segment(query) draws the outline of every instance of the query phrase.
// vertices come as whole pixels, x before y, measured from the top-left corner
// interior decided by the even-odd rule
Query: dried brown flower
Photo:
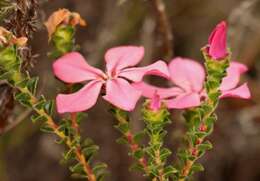
[[[86,26],[86,21],[81,18],[80,14],[73,12],[68,11],[70,10],[64,9],[59,9],[59,10],[54,12],[48,19],[45,23],[46,28],[47,27],[49,38],[50,39],[52,35],[56,30],[56,29],[59,25],[63,23],[64,24],[68,24],[74,26],[78,25],[78,24],[82,26]]]
[[[18,38],[17,37],[13,35],[13,33],[7,30],[3,27],[0,27],[0,44],[5,45],[11,45],[15,44],[19,46],[25,46],[26,44],[28,39],[26,37],[22,37]]]

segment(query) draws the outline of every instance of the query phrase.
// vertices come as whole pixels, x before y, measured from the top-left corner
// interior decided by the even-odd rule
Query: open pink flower
[[[212,58],[218,60],[216,59],[221,59],[225,58],[228,54],[227,49],[227,25],[225,21],[223,21],[219,23],[212,32],[209,38],[208,43],[207,52]]]
[[[112,104],[124,110],[129,111],[133,110],[137,102],[141,95],[141,92],[132,87],[129,81],[137,82],[142,80],[143,76],[150,73],[165,77],[169,77],[167,66],[163,61],[158,61],[146,67],[134,68],[126,68],[129,67],[134,66],[140,62],[144,54],[144,47],[128,46],[123,46],[110,49],[106,52],[105,57],[106,67],[107,71],[105,73],[99,69],[93,67],[88,64],[82,55],[76,52],[68,53],[54,62],[53,66],[54,74],[63,81],[67,83],[77,83],[87,81],[89,82],[77,92],[70,94],[59,94],[56,99],[58,112],[60,113],[71,112],[78,112],[86,110],[94,106],[101,91],[102,86],[105,85],[106,94],[102,97]]]
[[[140,82],[133,84],[135,88],[142,91],[144,96],[153,100],[155,91],[159,95],[162,100],[167,104],[168,108],[173,108],[180,109],[193,107],[201,105],[201,100],[205,95],[205,91],[203,88],[204,83],[206,74],[204,69],[202,65],[193,60],[178,57],[178,58],[173,59],[169,65],[169,68],[171,80],[175,86],[171,88],[161,88],[150,85],[143,82]],[[250,92],[246,83],[240,86],[238,86],[241,74],[245,73],[247,71],[247,67],[240,63],[236,62],[232,62],[230,66],[227,70],[227,76],[224,78],[220,88],[222,94],[220,98],[229,97],[236,97],[246,99],[250,98]]]

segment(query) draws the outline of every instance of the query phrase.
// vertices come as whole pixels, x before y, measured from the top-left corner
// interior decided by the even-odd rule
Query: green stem
[[[17,83],[15,87],[22,93],[29,95],[30,99],[30,104],[32,105],[32,109],[40,116],[46,118],[46,122],[45,123],[52,129],[53,133],[57,135],[60,139],[64,141],[67,146],[70,150],[73,150],[74,154],[75,154],[78,161],[80,163],[83,165],[84,171],[88,177],[88,180],[91,181],[96,181],[96,178],[90,166],[87,162],[85,157],[84,154],[82,154],[80,145],[77,144],[76,147],[73,143],[70,137],[66,136],[63,132],[59,130],[59,126],[55,123],[51,116],[49,115],[42,109],[36,108],[38,107],[33,105],[36,105],[38,103],[38,99],[33,95],[34,94],[27,89],[29,88],[20,87]],[[19,79],[23,76],[21,75],[16,77],[20,77]],[[17,80],[18,79],[14,80],[17,81]]]
[[[116,127],[118,128],[123,135],[123,137],[126,141],[129,146],[130,150],[135,159],[137,159],[137,160],[145,174],[148,176],[150,173],[149,169],[147,165],[147,161],[144,155],[137,157],[134,156],[138,151],[142,150],[141,146],[140,146],[134,138],[134,134],[132,132],[130,128],[129,122],[129,118],[126,112],[121,110],[117,108],[113,108],[112,112],[116,119],[117,119],[118,123]]]
[[[181,165],[179,173],[178,181],[186,181],[187,177],[194,173],[195,171],[204,169],[199,165],[195,166],[196,161],[204,154],[207,149],[211,149],[211,145],[209,142],[205,142],[205,139],[213,132],[214,123],[217,119],[215,113],[214,113],[216,109],[219,102],[219,98],[221,94],[219,88],[221,84],[222,80],[226,75],[226,70],[229,65],[230,56],[226,57],[227,58],[219,61],[211,59],[204,51],[204,56],[206,60],[205,64],[207,72],[207,79],[205,83],[205,88],[207,93],[207,97],[200,107],[194,109],[188,110],[185,112],[184,116],[189,126],[187,136],[189,139],[189,144],[187,149],[185,153],[185,158],[179,158],[185,163]]]
[[[156,179],[154,180],[163,181],[167,180],[164,175],[164,169],[165,163],[161,158],[162,151],[163,147],[163,144],[162,135],[166,133],[165,132],[163,128],[163,125],[159,124],[155,125],[155,124],[148,121],[146,121],[146,131],[149,136],[150,139],[148,144],[150,145],[146,148],[149,154],[148,154],[150,157],[150,164],[153,165],[153,169],[152,173],[149,174]]]
[[[149,136],[149,141],[148,145],[145,149],[148,156],[149,156],[149,160],[148,160],[150,171],[150,175],[152,178],[152,180],[159,181],[168,181],[169,174],[165,174],[167,157],[172,153],[169,149],[163,147],[163,142],[164,138],[167,133],[164,129],[165,125],[170,123],[171,122],[169,118],[170,113],[168,111],[164,105],[163,107],[158,110],[155,111],[150,109],[149,106],[150,102],[149,101],[144,104],[142,114],[143,112],[143,116],[146,126],[145,130],[147,135]],[[173,168],[168,167],[166,168],[169,172],[169,168],[172,170]]]

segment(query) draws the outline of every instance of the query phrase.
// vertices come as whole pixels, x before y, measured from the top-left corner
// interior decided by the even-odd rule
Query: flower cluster
[[[59,113],[84,111],[94,106],[101,91],[105,89],[104,99],[113,105],[126,111],[130,111],[134,109],[137,102],[142,95],[152,100],[150,105],[151,109],[158,110],[162,101],[170,108],[181,109],[199,106],[203,100],[207,95],[204,86],[206,74],[202,65],[192,59],[178,57],[173,59],[168,65],[162,61],[158,61],[146,67],[132,67],[139,63],[143,57],[144,53],[144,48],[135,46],[122,46],[109,49],[105,55],[106,71],[104,72],[88,64],[81,54],[77,52],[72,52],[67,54],[55,61],[53,65],[54,74],[61,80],[67,83],[80,83],[87,82],[85,86],[75,93],[69,94],[59,94],[56,99],[57,103],[57,108]],[[223,80],[220,87],[221,94],[220,98],[229,97],[235,97],[247,99],[250,98],[250,92],[246,83],[239,86],[240,75],[247,71],[247,67],[240,63],[233,61],[227,71],[227,75]],[[221,22],[210,35],[208,43],[204,50],[208,56],[217,61],[224,60],[228,55],[226,43],[226,35],[227,27],[225,22]],[[153,86],[148,84],[143,81],[143,77],[148,74],[163,77],[170,80],[174,86],[170,88],[162,88]]]
[[[162,101],[163,100],[166,104],[168,108],[183,109],[192,107],[199,106],[206,95],[205,90],[203,86],[205,79],[206,75],[204,69],[200,64],[193,60],[179,57],[174,59],[170,62],[169,67],[170,77],[173,84],[176,85],[171,88],[161,88],[153,86],[143,82],[134,83],[133,85],[136,89],[141,90],[144,96],[153,100]],[[221,93],[221,98],[228,97],[235,97],[247,99],[250,98],[250,92],[248,88],[247,83],[242,84],[242,85],[237,87],[240,79],[240,74],[247,72],[247,67],[240,63],[233,61],[227,71],[227,76],[223,80],[220,89]],[[158,96],[161,98],[158,100]]]
[[[69,95],[59,94],[57,97],[57,107],[59,113],[70,112],[77,112],[86,110],[90,108],[95,104],[103,85],[105,90],[105,94],[103,98],[110,103],[124,110],[129,111],[133,110],[137,102],[141,95],[141,91],[134,88],[129,82],[140,82],[145,74],[156,74],[168,78],[169,74],[166,64],[162,61],[158,61],[146,67],[134,68],[127,68],[137,64],[140,62],[144,54],[144,47],[126,46],[124,47],[118,47],[108,50],[105,55],[106,67],[106,73],[96,68],[89,65],[85,60],[82,55],[76,52],[69,53],[57,60],[53,65],[53,69],[56,76],[63,81],[67,83],[77,83],[87,81],[89,81],[84,87],[77,92]]]
[[[45,24],[49,34],[49,41],[54,48],[50,55],[57,60],[53,64],[53,71],[56,77],[67,84],[66,94],[59,94],[56,98],[57,111],[61,114],[70,112],[70,118],[65,115],[57,124],[52,117],[53,101],[47,100],[42,96],[38,99],[36,93],[38,78],[25,74],[21,70],[22,59],[19,55],[19,49],[26,45],[27,38],[23,37],[18,38],[6,29],[0,27],[0,79],[5,80],[16,89],[15,99],[23,105],[32,109],[37,113],[31,117],[33,121],[43,121],[42,131],[56,134],[59,139],[58,144],[65,144],[68,148],[63,155],[65,161],[73,164],[70,169],[75,176],[93,181],[100,180],[106,173],[106,163],[92,163],[91,158],[98,151],[98,146],[88,139],[82,139],[80,132],[80,124],[81,116],[78,112],[86,111],[94,106],[100,96],[112,105],[111,112],[119,123],[115,126],[123,135],[118,141],[129,146],[131,155],[137,162],[138,170],[144,171],[145,175],[153,180],[164,181],[170,178],[180,181],[184,181],[196,171],[202,170],[202,166],[196,162],[212,145],[205,139],[212,133],[217,117],[214,113],[221,98],[232,97],[247,99],[251,97],[247,83],[240,84],[240,76],[247,71],[247,67],[239,62],[231,61],[231,54],[227,47],[227,25],[224,21],[218,24],[209,37],[208,43],[202,50],[205,60],[205,68],[195,60],[179,57],[172,59],[169,63],[159,60],[147,66],[137,67],[145,53],[143,46],[120,46],[109,49],[105,54],[105,71],[101,70],[90,65],[84,57],[79,52],[75,40],[76,25],[87,25],[79,14],[65,9],[61,9],[51,15]],[[171,122],[170,114],[168,109],[186,109],[183,114],[187,124],[186,140],[188,141],[187,148],[183,149],[177,154],[178,162],[176,166],[167,163],[167,157],[171,156],[171,151],[163,145],[163,141],[166,134],[165,126]],[[128,112],[134,110],[138,100],[143,96],[147,99],[142,108],[142,117],[145,124],[144,130],[136,134],[131,131],[130,120]],[[146,83],[143,78],[147,75],[154,75],[166,79],[170,87],[159,87]],[[150,139],[146,144],[141,144],[141,138],[144,133]]]

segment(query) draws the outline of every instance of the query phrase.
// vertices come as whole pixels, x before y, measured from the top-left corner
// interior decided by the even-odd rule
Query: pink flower
[[[221,59],[225,58],[228,54],[227,49],[227,25],[225,21],[222,21],[217,25],[211,34],[208,41],[207,53],[214,59]]]
[[[144,54],[144,47],[128,46],[123,46],[110,49],[106,52],[105,57],[106,67],[107,71],[105,73],[99,69],[93,67],[88,64],[82,55],[76,52],[68,53],[54,62],[53,67],[54,74],[61,80],[67,83],[76,83],[88,81],[85,86],[75,93],[69,94],[59,94],[56,99],[57,105],[57,109],[59,113],[72,112],[78,112],[86,110],[94,106],[103,86],[105,86],[106,93],[103,97],[104,99],[117,107],[127,111],[132,111],[141,95],[141,92],[130,85],[129,81],[137,82],[142,80],[143,76],[147,74],[154,74],[165,77],[169,77],[167,66],[163,61],[158,61],[146,67],[134,68],[128,68],[126,67],[134,66],[140,62]]]
[[[173,108],[180,109],[194,107],[201,105],[201,100],[205,95],[205,91],[203,87],[204,82],[206,74],[204,69],[202,65],[193,60],[188,59],[179,57],[172,60],[169,66],[170,75],[172,83],[177,86],[169,88],[161,88],[150,85],[143,82],[134,83],[133,86],[137,89],[142,91],[143,96],[152,99],[155,91],[160,97],[167,105],[168,108]],[[247,67],[240,63],[236,62],[232,62],[230,66],[227,70],[227,76],[224,78],[220,88],[222,94],[220,98],[231,97],[236,97],[245,99],[249,99],[251,97],[249,89],[246,82],[242,86],[238,86],[241,74],[245,73],[247,71]]]

